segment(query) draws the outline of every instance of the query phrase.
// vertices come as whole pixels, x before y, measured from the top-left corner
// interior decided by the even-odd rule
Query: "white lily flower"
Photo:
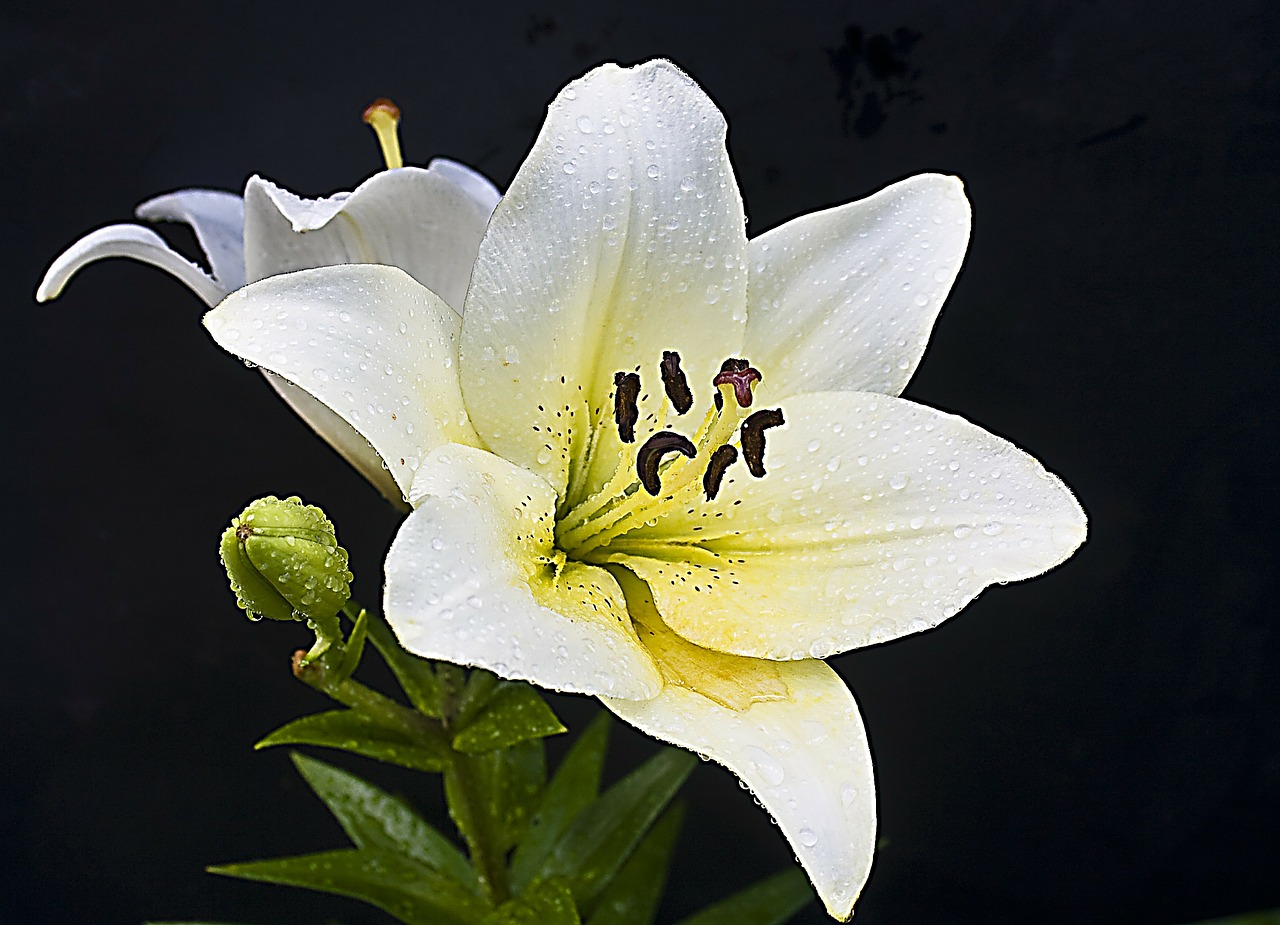
[[[569,85],[552,104],[543,130],[484,234],[461,319],[439,295],[399,270],[369,266],[316,269],[272,278],[238,291],[205,317],[218,344],[298,385],[347,421],[376,449],[412,506],[386,561],[385,613],[408,651],[593,696],[640,729],[724,763],[746,783],[782,828],[832,916],[847,919],[870,870],[876,827],[874,768],[853,695],[821,657],[936,626],[990,585],[1035,576],[1063,561],[1085,538],[1085,515],[1067,488],[1029,455],[962,419],[900,398],[968,246],[970,213],[958,179],[935,175],[915,176],[864,200],[803,217],[748,242],[720,112],[695,83],[667,61],[625,69],[606,64]]]
[[[435,159],[425,168],[396,166],[376,174],[353,190],[314,200],[304,199],[255,175],[248,180],[243,197],[219,190],[186,189],[151,199],[138,206],[135,215],[143,220],[183,222],[192,228],[210,266],[209,273],[178,252],[147,226],[115,223],[80,238],[53,262],[36,291],[37,302],[57,298],[73,275],[91,262],[110,257],[128,257],[167,270],[211,307],[236,290],[271,276],[309,268],[357,263],[383,264],[401,268],[460,312],[480,240],[501,193],[484,176],[453,160]],[[310,395],[269,373],[266,378],[302,418],[389,498],[399,500],[402,495],[365,439]]]

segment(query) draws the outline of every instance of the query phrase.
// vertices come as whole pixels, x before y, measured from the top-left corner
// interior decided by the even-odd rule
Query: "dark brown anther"
[[[658,470],[664,456],[672,452],[678,452],[689,458],[696,456],[696,447],[685,435],[665,430],[653,434],[638,451],[636,461],[638,477],[647,492],[655,497],[662,490]]]
[[[738,458],[738,452],[735,447],[726,444],[716,449],[712,454],[703,478],[703,485],[707,500],[713,500],[719,491],[723,477],[726,471]]]
[[[763,462],[765,447],[764,431],[768,428],[779,426],[785,423],[781,409],[765,409],[753,413],[744,420],[740,429],[740,442],[744,460],[751,474],[758,478],[766,474]]]
[[[685,375],[680,366],[680,358],[678,353],[674,351],[664,351],[660,366],[662,379],[666,393],[677,413],[682,415],[689,411],[693,403],[693,397]]]
[[[614,378],[615,389],[614,404],[614,414],[620,438],[624,443],[632,443],[636,440],[634,429],[639,417],[638,400],[640,389],[640,379],[636,373],[616,372]]]
[[[730,358],[723,362],[720,372],[713,378],[713,385],[731,384],[734,388],[735,398],[741,408],[751,407],[752,399],[751,383],[762,381],[762,375],[748,364],[746,359]],[[717,391],[717,410],[723,406]]]

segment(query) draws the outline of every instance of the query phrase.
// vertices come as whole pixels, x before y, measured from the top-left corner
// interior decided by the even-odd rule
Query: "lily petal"
[[[604,569],[566,561],[553,547],[555,492],[543,479],[490,453],[462,446],[445,446],[429,455],[417,473],[411,499],[415,508],[400,529],[387,555],[384,611],[404,648],[421,656],[488,668],[507,678],[523,679],[557,690],[631,698],[653,697],[663,685],[654,663],[634,633],[623,596],[614,578]]]
[[[627,69],[605,64],[570,84],[552,103],[538,139],[495,212],[480,250],[467,299],[462,336],[462,387],[478,430],[495,452],[538,473],[573,499],[604,480],[619,460],[620,443],[611,421],[614,373],[639,369],[653,394],[664,349],[680,352],[690,382],[705,403],[720,363],[740,348],[743,334],[746,279],[743,207],[725,147],[726,121],[708,97],[689,77],[667,61],[656,61]],[[598,443],[590,450],[595,472],[586,463],[588,435],[598,427]],[[567,486],[571,467],[580,483]]]
[[[372,445],[407,498],[414,471],[429,451],[442,444],[478,442],[461,400],[456,363],[458,317],[440,298],[397,268],[367,265],[320,268],[272,277],[235,292],[204,317],[206,326],[219,346],[297,385],[343,419]]]
[[[765,375],[759,391],[763,401],[772,403],[801,392],[840,390],[901,394],[917,367],[940,309],[960,269],[970,235],[971,213],[960,181],[954,177],[928,173],[903,180],[863,200],[799,217],[750,241],[751,272],[746,355]]]
[[[1063,562],[1085,539],[1086,515],[1064,484],[1023,451],[961,418],[898,398],[867,393],[829,392],[792,396],[783,406],[788,424],[769,430],[764,460],[768,474],[758,480],[735,465],[715,501],[680,512],[614,541],[608,561],[627,566],[650,584],[664,618],[677,633],[700,645],[726,652],[778,659],[820,657],[927,629],[954,615],[988,585],[1033,577]]]
[[[47,271],[36,292],[36,301],[43,302],[57,298],[73,275],[89,263],[109,257],[128,257],[164,270],[189,287],[208,305],[213,306],[226,295],[227,290],[199,267],[169,247],[159,235],[145,227],[129,224],[116,224],[99,229],[84,236],[56,258]]]
[[[668,682],[657,697],[646,700],[601,699],[619,717],[655,737],[693,750],[728,767],[748,786],[782,829],[832,917],[846,921],[870,871],[876,835],[876,809],[873,764],[865,730],[853,696],[837,674],[821,661],[776,662],[716,653],[685,641],[663,625],[642,582],[620,576],[643,640],[649,647]]]
[[[351,192],[316,200],[306,200],[256,176],[249,180],[245,192],[245,246],[248,281],[312,267],[365,263],[400,267],[460,312],[475,256],[498,194],[496,188],[477,173],[455,162],[436,160],[427,168],[407,167],[379,172]]]
[[[244,254],[244,203],[241,196],[223,191],[200,189],[185,189],[151,199],[136,207],[135,214],[138,218],[150,221],[178,221],[190,225],[211,266],[213,277],[225,291],[230,292],[245,285]]]

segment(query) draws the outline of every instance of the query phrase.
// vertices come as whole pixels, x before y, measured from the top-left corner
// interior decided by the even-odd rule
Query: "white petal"
[[[782,404],[788,424],[766,431],[765,477],[753,478],[740,461],[731,468],[715,501],[672,514],[652,528],[643,528],[613,542],[611,561],[628,567],[650,583],[667,624],[693,642],[722,651],[772,658],[820,657],[927,629],[952,616],[989,585],[1033,577],[1063,562],[1085,539],[1085,513],[1065,485],[1022,450],[962,419],[902,399],[866,393],[828,392],[793,396]]]
[[[555,493],[544,480],[491,454],[462,446],[440,447],[425,460],[413,485],[414,509],[395,538],[386,560],[385,614],[406,649],[422,656],[485,667],[504,677],[522,679],[557,690],[631,698],[653,697],[662,684],[651,658],[635,636],[620,589],[606,570],[564,561],[553,546]]]
[[[238,290],[205,317],[205,325],[221,347],[301,387],[361,434],[379,454],[406,497],[420,460],[439,444],[477,441],[463,405],[457,379],[456,346],[458,317],[441,299],[399,269],[364,265],[322,268],[273,277]]]
[[[309,393],[279,376],[263,370],[265,379],[282,399],[323,439],[336,450],[388,500],[397,506],[405,504],[403,494],[380,456],[362,435]]]
[[[747,345],[743,353],[765,376],[758,393],[764,402],[775,402],[795,393],[828,390],[863,391],[897,395],[905,388],[920,361],[938,313],[960,269],[969,238],[971,212],[960,181],[954,177],[926,173],[900,182],[862,200],[797,218],[751,241]]]
[[[553,102],[536,143],[495,212],[482,244],[467,301],[462,339],[463,389],[479,432],[497,453],[541,474],[563,492],[572,460],[582,462],[590,429],[604,421],[592,456],[611,470],[617,459],[618,443],[612,417],[613,376],[620,371],[640,371],[647,392],[662,396],[658,367],[663,350],[678,350],[696,396],[705,404],[712,394],[710,382],[722,361],[740,348],[745,314],[745,242],[742,205],[725,147],[725,119],[697,85],[669,62],[655,61],[628,70],[605,64],[569,85]],[[575,471],[584,483],[601,480]],[[583,484],[568,493],[580,498]]]
[[[207,257],[215,280],[227,291],[232,291],[245,285],[243,232],[244,228],[244,204],[241,196],[217,190],[187,189],[156,197],[140,204],[134,212],[138,218],[150,221],[178,221],[190,225]]]
[[[715,653],[683,641],[653,621],[652,598],[638,596],[628,582],[628,601],[639,622],[642,641],[653,631],[667,638],[653,652],[669,681],[657,697],[647,700],[602,700],[615,714],[647,733],[716,760],[739,776],[780,826],[832,917],[847,920],[871,867],[876,831],[876,808],[873,764],[864,727],[852,694],[834,671],[821,661],[774,662]],[[762,677],[762,695],[754,702],[725,703],[721,696],[706,696],[688,665],[704,662],[709,680]],[[672,681],[662,654],[669,653],[687,664]]]
[[[43,303],[57,297],[74,274],[90,262],[111,257],[129,257],[164,270],[188,286],[208,305],[213,306],[226,295],[226,290],[196,265],[173,250],[153,231],[138,225],[118,224],[99,229],[81,238],[54,260],[37,289],[36,299]]]
[[[453,162],[435,162],[427,169],[411,167],[382,171],[360,185],[354,192],[308,201],[255,176],[248,181],[245,193],[246,270],[250,281],[305,268],[357,263],[383,264],[400,267],[460,312],[479,244],[496,199],[496,190],[475,173]]]

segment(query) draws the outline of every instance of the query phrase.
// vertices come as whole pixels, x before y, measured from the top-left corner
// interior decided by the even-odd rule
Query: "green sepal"
[[[355,710],[334,710],[302,717],[274,731],[255,744],[254,749],[283,745],[311,745],[335,748],[415,770],[433,772],[443,771],[450,761],[447,747],[424,738],[412,739],[399,730],[389,729]]]
[[[581,920],[574,903],[571,889],[563,880],[555,879],[538,884],[521,896],[507,902],[487,915],[483,925],[581,925]]]
[[[567,827],[578,814],[598,796],[611,725],[609,712],[600,711],[569,749],[543,793],[537,809],[531,819],[527,833],[516,848],[510,867],[511,886],[517,893],[522,892],[532,877],[542,866]]]
[[[539,739],[524,741],[512,747],[474,755],[456,753],[444,776],[446,798],[451,818],[468,843],[495,846],[501,853],[509,850],[523,838],[545,785],[545,751]]]
[[[781,925],[815,899],[813,889],[804,875],[798,868],[793,868],[767,878],[680,921],[677,925]]]
[[[331,637],[336,626],[334,619],[350,597],[350,580],[347,551],[337,544],[335,529],[320,508],[303,504],[297,496],[284,499],[269,496],[252,502],[231,524],[221,537],[220,554],[238,605],[253,617],[267,617],[278,620],[312,620],[320,631]]]
[[[656,917],[665,886],[675,845],[683,822],[684,808],[678,803],[667,810],[652,827],[599,897],[587,925],[652,925]]]
[[[299,856],[208,867],[210,873],[249,880],[304,888],[359,899],[383,910],[408,925],[479,925],[490,908],[487,903],[439,872],[394,853],[365,849],[347,849]]]
[[[616,874],[661,812],[673,798],[698,760],[688,751],[666,748],[613,786],[579,813],[565,830],[534,881],[563,876],[570,884],[579,909],[588,914],[593,911],[595,900]]]
[[[511,746],[532,739],[538,739],[565,732],[566,728],[536,690],[525,682],[503,682],[487,698],[472,720],[460,728],[453,737],[452,746],[455,750],[468,754],[477,754]]]
[[[390,669],[413,707],[424,714],[437,719],[443,716],[443,688],[431,662],[408,652],[400,645],[393,632],[381,617],[361,611],[367,614],[366,625],[369,639]],[[348,616],[352,613],[348,607]]]
[[[362,657],[367,637],[367,632],[369,621],[369,615],[367,610],[361,609],[356,619],[343,651],[342,658],[337,668],[332,683],[339,683],[352,675],[358,666]]]
[[[400,854],[436,870],[479,896],[480,886],[474,870],[458,848],[422,818],[407,804],[350,773],[299,753],[292,753],[291,757],[300,774],[333,815],[357,847]]]

